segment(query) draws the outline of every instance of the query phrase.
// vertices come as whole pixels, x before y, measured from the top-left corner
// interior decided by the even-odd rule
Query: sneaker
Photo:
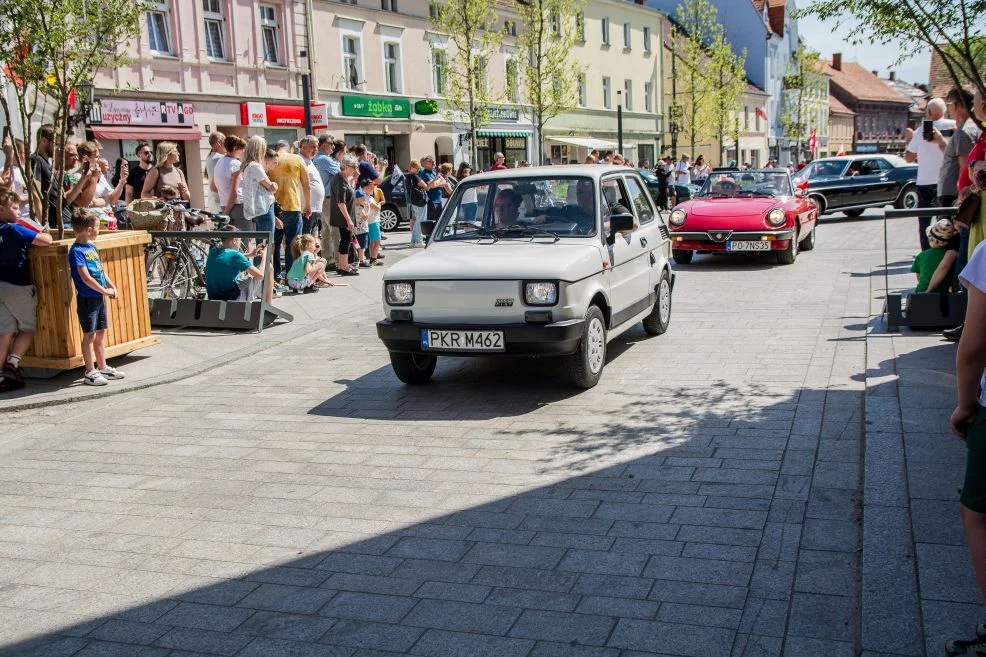
[[[5,392],[23,389],[26,386],[21,369],[9,363],[4,363],[2,370],[2,375],[0,375],[0,392]]]
[[[84,375],[84,384],[94,386],[103,386],[108,385],[108,381],[106,377],[104,377],[102,373],[97,370],[95,370]]]
[[[942,332],[943,337],[947,340],[955,342],[960,340],[963,330],[964,325],[958,325],[960,326],[951,329],[947,329]]]
[[[372,267],[372,265],[370,261],[366,260],[363,261],[359,263],[359,268],[368,268]]]
[[[424,243],[422,242],[413,242],[409,244],[411,248],[424,248]]]
[[[381,253],[376,257],[377,260],[381,260],[385,259],[385,255]]]
[[[314,285],[313,285],[303,289],[302,293],[304,294],[308,294],[315,293],[319,292],[319,288]]]
[[[359,272],[358,271],[348,270],[340,270],[336,273],[341,276],[358,276]]]
[[[274,284],[274,292],[278,293],[279,295],[287,292],[291,289],[287,285],[280,283]]]
[[[99,373],[103,375],[106,379],[115,380],[125,379],[125,373],[111,366],[107,366],[106,368],[100,370]]]

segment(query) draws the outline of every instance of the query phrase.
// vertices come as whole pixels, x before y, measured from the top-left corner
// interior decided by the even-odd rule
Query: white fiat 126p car
[[[377,323],[378,334],[390,352],[393,369],[402,382],[421,385],[431,378],[439,356],[555,355],[566,359],[568,372],[575,386],[587,388],[596,385],[605,366],[607,342],[642,321],[648,335],[662,335],[669,327],[674,276],[671,268],[669,232],[636,170],[601,165],[521,168],[474,175],[460,182],[437,222],[424,222],[421,229],[429,239],[425,250],[392,266],[384,277],[383,301],[386,318]]]

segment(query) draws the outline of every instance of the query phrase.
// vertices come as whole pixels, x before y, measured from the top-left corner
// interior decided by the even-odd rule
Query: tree
[[[745,50],[738,55],[734,53],[721,29],[709,46],[709,60],[706,70],[706,78],[710,85],[709,99],[711,104],[709,110],[713,125],[715,126],[720,150],[720,161],[725,160],[725,139],[730,134],[731,120],[735,117],[739,102],[746,89],[745,64]],[[739,159],[739,150],[737,137],[737,164]]]
[[[526,106],[537,132],[538,163],[543,162],[546,156],[544,145],[544,125],[557,116],[574,108],[577,104],[577,86],[583,69],[573,61],[571,54],[578,37],[579,25],[578,21],[584,6],[583,0],[519,0],[519,17],[524,27],[518,40],[520,51],[526,55],[522,67],[524,83],[523,94]]]
[[[822,103],[828,103],[825,94],[825,76],[821,69],[819,54],[802,43],[792,56],[787,75],[783,77],[784,105],[781,116],[781,124],[786,135],[796,143],[796,161],[800,163],[802,143],[808,139],[811,133],[819,128],[817,121]]]
[[[940,56],[955,85],[961,87],[973,85],[986,97],[986,82],[983,78],[982,62],[986,51],[986,0],[816,0],[800,14],[813,15],[823,20],[836,19],[839,26],[848,25],[850,38],[856,43],[866,41],[885,44],[898,43],[901,48],[901,60],[914,54],[916,41],[921,49],[930,48]],[[975,118],[971,107],[966,107],[970,114]]]
[[[15,115],[24,129],[25,152],[22,157],[15,153],[17,164],[23,170],[27,189],[34,190],[35,171],[26,156],[32,151],[32,124],[40,112],[52,111],[56,137],[51,189],[41,190],[41,198],[46,200],[62,179],[64,171],[62,154],[73,119],[70,98],[85,84],[90,84],[99,70],[119,67],[130,59],[123,51],[126,45],[140,34],[140,22],[149,6],[148,0],[4,0],[4,14],[0,21],[0,61],[5,62],[5,71],[15,91],[16,107],[11,107],[4,96],[0,97],[7,124],[12,126]],[[61,219],[61,194],[55,194],[59,237],[64,236]],[[35,197],[30,194],[32,216],[42,218],[44,209],[35,207]]]
[[[715,102],[711,95],[712,87],[705,71],[710,58],[707,46],[723,34],[723,29],[716,19],[716,8],[707,0],[686,0],[678,6],[676,13],[677,26],[672,27],[672,47],[678,63],[677,93],[678,97],[674,104],[679,108],[675,113],[680,115],[679,131],[683,131],[688,139],[693,157],[697,144],[713,136],[714,121],[713,110]]]
[[[433,5],[437,8],[430,21],[437,32],[446,33],[456,52],[445,59],[447,116],[453,121],[463,115],[467,116],[469,125],[468,134],[471,163],[477,163],[476,137],[478,130],[491,122],[491,109],[502,97],[489,83],[487,62],[495,55],[502,42],[502,32],[497,28],[498,16],[492,3],[487,0],[449,0]]]

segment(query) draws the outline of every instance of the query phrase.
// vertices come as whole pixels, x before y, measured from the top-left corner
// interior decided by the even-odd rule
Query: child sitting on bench
[[[948,293],[954,282],[953,269],[958,255],[959,243],[959,233],[950,219],[942,218],[929,226],[926,233],[931,248],[924,250],[915,257],[910,270],[915,273],[918,281],[915,292]]]

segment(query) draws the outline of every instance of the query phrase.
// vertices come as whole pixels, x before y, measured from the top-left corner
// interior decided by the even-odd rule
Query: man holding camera
[[[916,186],[919,197],[919,208],[937,207],[938,187],[939,174],[944,161],[944,150],[937,142],[953,131],[955,126],[954,121],[945,119],[946,105],[942,98],[933,98],[927,104],[927,119],[923,121],[921,129],[916,131],[906,147],[905,158],[908,163],[918,162],[918,170]],[[919,217],[919,235],[922,251],[930,248],[926,232],[933,217]]]

